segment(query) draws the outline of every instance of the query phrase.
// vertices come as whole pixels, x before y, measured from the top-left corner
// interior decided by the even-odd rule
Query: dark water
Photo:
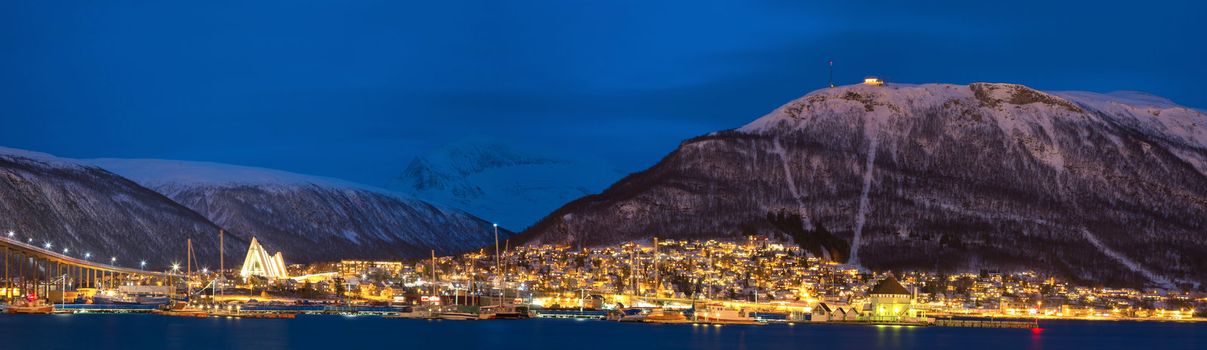
[[[0,349],[326,349],[530,349],[534,350],[591,349],[627,350],[632,349],[973,349],[1207,349],[1207,324],[1140,322],[1044,322],[1042,333],[1024,329],[986,329],[826,325],[708,326],[623,324],[615,322],[541,319],[514,321],[435,321],[333,316],[301,316],[292,320],[202,318],[171,317],[150,315],[93,315],[40,316],[0,315]]]

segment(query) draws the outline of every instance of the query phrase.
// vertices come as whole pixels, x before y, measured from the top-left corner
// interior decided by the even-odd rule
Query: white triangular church
[[[267,251],[260,245],[256,238],[253,237],[241,271],[240,276],[246,279],[251,276],[258,276],[270,279],[284,279],[288,278],[288,273],[284,262],[282,253],[278,252],[274,255],[269,255]]]

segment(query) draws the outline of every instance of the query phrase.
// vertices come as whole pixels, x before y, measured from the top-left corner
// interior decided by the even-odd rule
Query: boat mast
[[[225,284],[220,282],[224,280],[225,275],[224,266],[224,233],[223,229],[219,229],[219,240],[220,256],[219,254],[220,262],[220,267],[218,273],[219,284]],[[224,294],[224,285],[220,294]]]
[[[432,287],[429,292],[434,296],[437,296],[436,287],[436,271],[435,273],[436,263],[434,249],[431,252],[431,279]]]
[[[499,243],[498,232],[498,224],[492,224],[494,228],[495,248],[496,252],[495,256],[496,260],[495,269],[495,275],[494,277],[498,279],[501,278],[500,261]],[[500,288],[502,285],[500,282]],[[501,303],[501,297],[500,299],[500,305]]]
[[[192,256],[193,254],[191,242],[191,238],[186,240],[187,244],[186,253],[186,275],[185,279],[186,285],[186,289],[188,292],[188,296],[191,300],[192,293],[191,284],[191,278]]]
[[[508,276],[509,275],[508,271],[508,265],[504,265],[503,276],[503,301],[505,301],[507,295],[506,291]],[[503,252],[509,251],[509,239],[505,240],[504,248]],[[517,291],[517,298],[518,296],[518,289]],[[507,303],[510,304],[510,302]]]

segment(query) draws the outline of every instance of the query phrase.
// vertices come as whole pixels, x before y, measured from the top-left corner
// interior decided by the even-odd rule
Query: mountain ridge
[[[491,224],[465,212],[417,200],[396,192],[342,180],[267,169],[205,162],[107,159],[79,160],[0,146],[0,209],[13,214],[0,218],[0,229],[13,231],[17,235],[68,249],[78,254],[113,255],[123,261],[148,260],[149,264],[165,265],[183,254],[183,239],[193,238],[199,259],[217,261],[217,230],[226,229],[227,259],[235,262],[253,236],[275,251],[283,251],[290,262],[330,261],[349,258],[374,259],[425,257],[433,249],[442,254],[452,254],[485,246],[494,239]],[[511,231],[500,230],[504,237]]]
[[[278,170],[216,163],[144,159],[97,159],[91,161],[137,181],[233,231],[251,234],[304,262],[328,261],[346,258],[379,259],[415,258],[425,256],[433,249],[439,254],[453,254],[485,246],[494,239],[490,223],[463,211],[423,201],[394,191],[338,179],[300,174]],[[507,236],[511,232],[503,230],[500,235]]]
[[[800,214],[802,229],[810,232],[820,222],[850,244],[850,260],[874,269],[972,270],[978,267],[1033,268],[1088,282],[1136,285],[1200,285],[1207,277],[1207,266],[1192,257],[1207,254],[1207,239],[1202,232],[1207,214],[1207,118],[1201,112],[1160,99],[1077,92],[1047,93],[1016,84],[978,83],[967,85],[938,84],[874,86],[858,85],[821,89],[794,100],[741,127],[688,139],[654,166],[620,180],[598,195],[582,197],[556,210],[516,238],[531,244],[603,245],[656,236],[670,239],[737,238],[747,234],[789,235],[768,221],[769,214],[784,210]]]

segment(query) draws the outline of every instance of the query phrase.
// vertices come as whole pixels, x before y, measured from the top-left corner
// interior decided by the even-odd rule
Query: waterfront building
[[[253,237],[247,252],[244,263],[240,272],[240,276],[245,279],[254,276],[262,277],[272,280],[280,280],[288,278],[288,274],[282,253],[278,252],[274,255],[269,255],[267,251],[261,246],[257,239]]]
[[[830,321],[833,311],[828,304],[824,303],[819,303],[811,309],[810,321],[815,322],[825,322]]]
[[[869,302],[864,309],[864,315],[866,319],[876,322],[903,322],[918,316],[913,306],[913,299],[911,293],[892,275],[890,274],[878,282],[868,293]]]

